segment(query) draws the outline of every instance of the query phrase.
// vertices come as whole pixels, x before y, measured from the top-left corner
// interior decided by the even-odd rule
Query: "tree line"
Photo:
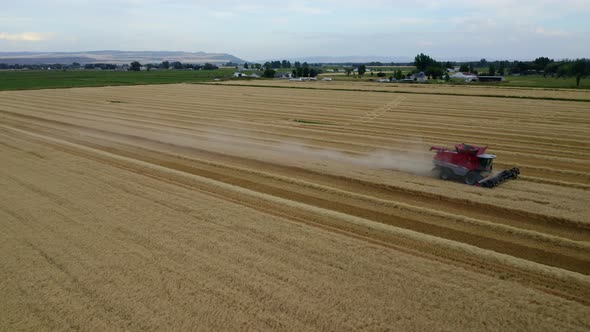
[[[218,69],[218,66],[210,63],[206,63],[203,65],[199,64],[183,63],[179,61],[175,61],[171,62],[167,61],[164,61],[158,64],[156,63],[151,63],[144,65],[148,71],[154,69],[160,69],[191,70],[211,70]],[[129,64],[128,71],[140,71],[142,66],[138,61],[134,61]]]
[[[583,58],[579,59],[567,59],[558,61],[545,57],[539,57],[532,61],[495,61],[489,62],[485,59],[472,62],[440,62],[427,55],[420,53],[415,58],[413,63],[417,69],[434,78],[440,78],[444,76],[447,68],[453,68],[459,65],[459,71],[464,72],[470,72],[478,75],[487,76],[504,75],[508,74],[515,75],[540,75],[560,78],[571,77],[575,77],[577,87],[581,79],[590,75],[590,59]],[[478,72],[483,68],[488,71]]]

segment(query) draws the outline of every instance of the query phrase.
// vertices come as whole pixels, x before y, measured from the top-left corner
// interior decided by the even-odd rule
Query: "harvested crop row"
[[[225,84],[251,86],[268,86],[306,88],[312,89],[316,88],[327,89],[343,89],[373,91],[389,91],[417,93],[446,94],[454,94],[480,96],[500,96],[523,97],[550,98],[590,100],[590,92],[586,90],[562,89],[528,88],[517,87],[469,86],[452,86],[452,87],[441,85],[407,84],[364,82],[333,81],[329,82],[293,82],[286,80],[264,81],[246,80],[244,81],[229,81],[225,83],[215,83],[218,84]]]
[[[398,123],[399,130],[398,128],[397,135],[408,135],[408,133],[412,135],[417,136],[421,135],[420,128],[421,127],[417,127],[417,129],[412,132],[407,132],[404,134],[404,128],[408,128],[407,127],[406,125],[400,126]],[[561,163],[554,165],[554,168],[558,169],[563,167],[566,166],[566,167],[573,164],[569,161],[570,160],[564,159],[565,160]],[[328,132],[335,131],[342,135],[347,135],[342,133],[345,129],[337,130],[339,128],[334,128],[331,126],[327,128],[323,128],[323,132]],[[224,130],[229,131],[238,131],[244,127],[245,126],[246,126],[248,121],[244,121],[246,122],[245,124],[241,124],[236,129],[235,125],[234,128],[223,128]],[[563,144],[557,145],[554,143],[550,143],[554,146],[546,152],[550,155],[552,150],[557,151],[556,149],[559,148],[564,148]],[[526,159],[528,160],[531,159],[539,158],[539,153],[538,155],[539,149],[537,148],[532,151],[533,152],[537,152],[536,154],[528,155]],[[582,150],[583,152],[584,147],[577,147],[577,152],[571,152],[573,158],[577,155],[584,157],[580,150]],[[365,134],[372,136],[378,135],[378,132],[377,132],[373,130],[371,131],[364,131]],[[387,141],[386,141],[380,146],[368,146],[368,148],[383,148],[383,147],[387,148]],[[472,136],[474,131],[470,132],[465,132],[461,138],[464,139],[467,137],[471,137]],[[207,120],[201,120],[202,118],[201,117],[200,121],[206,123],[211,127],[215,127],[216,123],[207,122]],[[391,142],[391,147],[399,146],[401,142]],[[230,114],[226,116],[232,119],[236,119],[237,111],[236,113],[232,115]],[[435,142],[436,137],[431,137],[432,135],[428,136],[425,136],[425,138],[430,139]],[[498,151],[503,151],[502,148],[504,146],[509,146],[506,144],[500,145],[499,143],[499,147]],[[587,164],[582,164],[579,169],[585,169],[587,168]],[[251,124],[253,129],[257,125],[261,126],[263,124],[259,124],[255,123]],[[162,114],[161,116],[160,114],[161,120],[165,120],[166,114]],[[263,125],[270,127],[274,126],[271,122],[271,124],[266,123]],[[284,131],[285,125],[284,123],[279,130]],[[353,128],[349,128],[351,129],[346,128],[347,131],[355,131],[355,129]],[[188,125],[194,124],[194,122],[187,122]],[[141,115],[137,115],[136,118],[140,118],[143,116]],[[521,148],[521,154],[527,152],[522,152],[522,150],[526,150],[523,148]],[[533,136],[531,136],[531,141],[536,138]],[[442,133],[439,132],[438,136],[442,136]],[[533,168],[535,168],[536,164],[532,164]],[[561,152],[560,154],[562,155],[567,152]],[[265,121],[270,121],[267,117]],[[506,139],[506,141],[510,142],[510,139]],[[218,118],[217,125],[219,125],[219,120]],[[423,136],[425,132],[423,130],[422,134]],[[108,113],[107,111],[103,111],[104,113]],[[99,113],[98,110],[94,113]],[[208,107],[211,105],[204,105]],[[248,110],[244,110],[245,113]],[[305,137],[301,137],[302,140]],[[553,139],[551,142],[555,142]],[[158,117],[157,113],[155,116]],[[564,141],[563,137],[561,140]],[[525,166],[527,165],[519,164]],[[233,121],[237,121],[235,120],[230,120]],[[536,129],[534,130],[538,130],[540,129]],[[306,133],[306,135],[308,134],[310,133]],[[492,137],[490,137],[491,141]],[[528,142],[529,144],[532,142]],[[558,180],[560,179],[556,179],[554,180]],[[381,118],[380,121],[382,120]],[[187,121],[182,121],[185,122]],[[522,142],[525,143],[527,142]]]
[[[344,221],[348,217],[307,208],[199,178],[103,153],[50,138],[2,127],[0,131],[0,152],[10,159],[3,159],[0,182],[3,186],[0,218],[4,231],[0,236],[3,253],[2,283],[7,289],[0,304],[4,310],[1,327],[18,320],[21,329],[77,327],[84,329],[114,329],[187,328],[195,321],[207,328],[247,327],[260,330],[288,326],[304,329],[359,328],[377,320],[381,326],[407,326],[395,317],[400,314],[411,316],[417,310],[431,313],[408,326],[425,328],[470,326],[476,329],[490,324],[489,315],[500,316],[506,320],[493,319],[492,326],[507,327],[524,319],[541,331],[544,325],[572,330],[588,327],[584,313],[585,305],[553,295],[584,294],[586,280],[480,252],[481,257],[463,252],[466,248],[445,248],[455,259],[471,257],[464,269],[449,269],[445,259],[437,260],[416,251],[405,251],[316,227],[301,226],[300,220],[323,222]],[[397,243],[409,248],[427,243],[430,247],[437,241],[381,228],[380,234],[398,237]],[[436,304],[450,302],[470,308],[469,321],[462,321],[466,311],[450,311]],[[505,281],[469,270],[479,268],[481,263],[488,267],[485,273],[520,282]],[[479,301],[483,297],[500,301],[499,305]],[[326,303],[342,303],[337,309],[329,309]],[[106,206],[110,207],[108,213],[92,213]],[[270,216],[280,211],[286,212],[282,217]],[[29,208],[32,201],[38,204],[34,209]],[[450,244],[439,243],[439,250]],[[519,282],[532,286],[524,289]],[[554,289],[542,288],[550,283]]]
[[[585,313],[589,296],[590,207],[586,205],[590,145],[580,138],[589,117],[576,103],[495,99],[504,107],[495,113],[493,107],[473,109],[479,100],[466,97],[401,95],[198,85],[155,86],[53,90],[0,93],[0,161],[0,224],[5,230],[0,239],[3,286],[10,290],[0,308],[9,314],[0,318],[0,327],[25,316],[21,328],[131,329],[186,328],[194,318],[210,329],[232,328],[275,329],[284,325],[301,329],[357,329],[376,321],[390,327],[398,313],[429,312],[422,328],[470,326],[481,330],[487,314],[511,319],[494,327],[508,328],[523,320],[540,330],[544,325],[570,330],[589,328]],[[429,177],[431,166],[428,144],[452,143],[472,137],[491,144],[501,166],[523,159],[524,178],[490,191]],[[458,302],[477,311],[469,314],[469,322],[460,322],[465,313],[436,303]],[[499,129],[476,135],[488,116]],[[428,119],[448,123],[449,137]],[[536,112],[543,115],[522,126]],[[568,110],[579,120],[570,122]],[[50,308],[63,308],[59,315]]]

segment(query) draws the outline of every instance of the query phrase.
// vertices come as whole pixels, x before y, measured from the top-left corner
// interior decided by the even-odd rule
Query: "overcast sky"
[[[397,1],[367,0],[263,1],[214,0],[202,1],[178,0],[0,0],[0,51],[66,51],[111,50],[165,50],[219,52],[230,53],[246,60],[290,58],[309,56],[344,56],[367,55],[402,57],[412,57],[421,51],[438,59],[462,58],[466,57],[494,59],[533,59],[539,56],[558,58],[590,57],[590,0],[481,0],[415,0]]]

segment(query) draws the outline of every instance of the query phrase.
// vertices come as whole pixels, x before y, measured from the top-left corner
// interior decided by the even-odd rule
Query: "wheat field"
[[[174,84],[165,85],[0,92],[0,330],[486,330],[588,330],[590,326],[590,142],[590,108],[586,102],[358,91],[314,90],[247,86]],[[488,145],[497,169],[520,167],[523,176],[492,190],[433,178],[429,146],[463,143]],[[523,94],[545,93],[513,90]]]
[[[475,85],[421,84],[407,83],[359,81],[350,80],[332,81],[323,81],[320,77],[320,81],[305,81],[275,80],[271,81],[265,80],[233,80],[222,82],[217,82],[212,84],[244,86],[263,86],[284,88],[291,87],[306,89],[316,89],[362,91],[375,91],[395,93],[422,94],[472,96],[504,97],[513,98],[559,100],[590,101],[590,90],[586,89],[576,89],[534,88],[502,86],[501,84]]]

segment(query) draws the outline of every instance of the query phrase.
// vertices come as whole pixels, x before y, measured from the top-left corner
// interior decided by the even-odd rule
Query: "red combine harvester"
[[[491,176],[493,167],[492,163],[495,155],[485,153],[487,147],[478,146],[463,144],[457,144],[453,150],[442,147],[432,146],[430,150],[438,151],[434,157],[433,162],[440,178],[446,180],[457,178],[463,179],[466,184],[492,188],[508,180],[517,178],[520,173],[519,168],[513,168],[509,170],[505,170],[495,175]]]

